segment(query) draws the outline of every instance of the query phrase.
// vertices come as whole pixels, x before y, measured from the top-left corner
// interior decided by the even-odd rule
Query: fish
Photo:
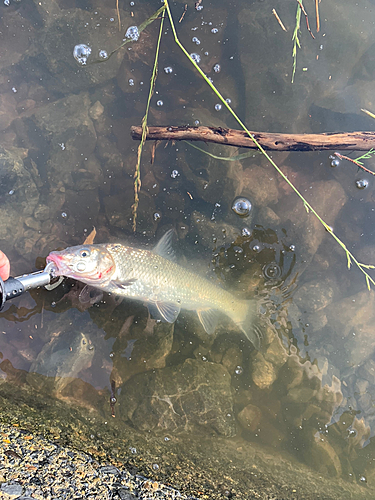
[[[221,313],[227,315],[253,344],[256,349],[261,349],[261,333],[254,325],[256,305],[254,300],[241,300],[229,292],[178,264],[173,245],[174,230],[171,229],[164,234],[153,250],[139,248],[118,243],[96,244],[86,244],[70,247],[60,251],[52,251],[46,258],[47,265],[53,263],[55,276],[64,276],[78,280],[89,286],[117,295],[146,302],[152,316],[169,323],[175,322],[182,309],[196,311],[204,330],[209,334],[214,333]]]

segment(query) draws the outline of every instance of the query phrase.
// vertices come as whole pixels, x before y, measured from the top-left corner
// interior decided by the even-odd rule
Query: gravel
[[[100,464],[88,454],[80,451],[70,449],[53,443],[40,436],[33,435],[16,428],[0,424],[0,500],[6,500],[15,499],[19,500],[44,499],[58,500],[73,499],[105,499],[122,500],[182,499],[193,498],[182,495],[179,491],[139,475],[133,475],[124,469],[110,465]]]

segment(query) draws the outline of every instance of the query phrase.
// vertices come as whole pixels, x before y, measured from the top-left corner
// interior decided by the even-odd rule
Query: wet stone
[[[231,378],[228,372],[222,365],[191,359],[187,359],[182,365],[169,367],[163,369],[136,375],[123,386],[119,400],[121,411],[121,418],[130,421],[137,429],[145,431],[196,431],[200,428],[210,429],[226,437],[234,436],[236,432],[231,391]]]
[[[252,363],[252,377],[253,381],[260,389],[264,389],[269,388],[273,384],[276,379],[277,374],[274,366],[270,362],[266,361],[262,354],[258,352],[254,359]]]
[[[18,484],[4,483],[0,485],[0,488],[3,494],[8,495],[9,495],[10,498],[14,498],[20,496],[22,493],[22,486]]]
[[[243,428],[250,431],[255,432],[258,427],[262,417],[262,413],[260,409],[255,405],[249,404],[238,413],[237,418],[239,422]]]
[[[323,309],[328,305],[333,302],[335,294],[335,285],[331,279],[325,279],[323,278],[318,280],[314,280],[304,284],[295,291],[294,298],[294,302],[301,310],[311,312],[317,312]]]

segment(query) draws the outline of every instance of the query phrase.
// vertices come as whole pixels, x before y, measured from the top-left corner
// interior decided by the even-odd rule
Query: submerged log
[[[257,141],[265,150],[288,151],[350,150],[365,151],[375,147],[375,132],[366,131],[352,132],[346,133],[341,132],[335,133],[307,134],[290,134],[259,132],[249,131]],[[259,149],[245,131],[218,127],[162,126],[154,126],[148,128],[146,140],[161,140],[176,141],[181,140],[211,142],[220,144],[253,149]],[[135,126],[131,126],[131,132],[132,138],[136,140],[141,138],[142,132],[141,127]]]

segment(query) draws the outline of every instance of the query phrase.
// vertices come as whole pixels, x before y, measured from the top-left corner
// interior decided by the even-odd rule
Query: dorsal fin
[[[86,237],[83,244],[93,244],[96,234],[96,229],[94,226],[93,229],[90,234]]]
[[[174,262],[177,260],[175,252],[172,245],[173,237],[175,233],[173,229],[166,232],[156,245],[153,250],[154,253],[166,259]]]

